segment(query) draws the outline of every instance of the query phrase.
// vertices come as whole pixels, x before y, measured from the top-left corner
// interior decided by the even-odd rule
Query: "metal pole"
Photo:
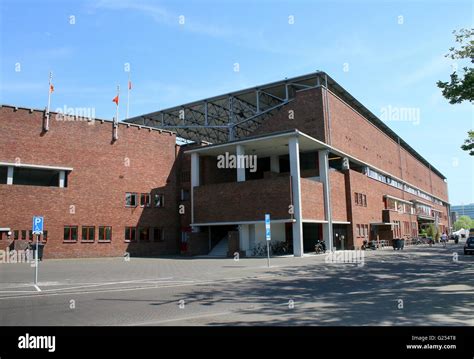
[[[269,246],[269,242],[267,239],[266,243],[267,241],[267,267],[270,268],[270,253]]]
[[[131,85],[130,78],[130,72],[129,70],[128,77],[128,87],[127,100],[127,104],[126,117],[128,120],[129,116],[129,111],[130,95],[130,89]]]
[[[38,246],[39,239],[39,235],[37,235],[36,238],[36,243],[35,260],[35,277],[34,282],[36,286],[38,283],[38,252],[39,244]]]
[[[51,71],[50,70],[49,76],[48,101],[47,105],[45,122],[44,126],[44,130],[47,131],[49,130],[49,118],[50,112],[51,94],[52,77],[53,75]]]

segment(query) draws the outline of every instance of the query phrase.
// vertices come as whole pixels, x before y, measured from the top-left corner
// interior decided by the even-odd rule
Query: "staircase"
[[[228,248],[228,237],[226,236],[216,244],[209,253],[208,255],[214,257],[225,257],[227,256]]]

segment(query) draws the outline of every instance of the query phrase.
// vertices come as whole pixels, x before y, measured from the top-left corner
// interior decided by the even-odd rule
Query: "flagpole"
[[[118,125],[119,119],[119,101],[117,101],[116,106],[116,122]],[[117,98],[119,98],[120,86],[121,85],[117,85]]]
[[[113,140],[118,140],[118,131],[119,113],[119,97],[120,87],[121,86],[117,85],[117,93],[116,110],[116,114],[113,123]]]
[[[49,76],[48,96],[48,100],[45,118],[44,129],[44,131],[48,131],[49,129],[49,116],[50,112],[51,96],[52,77],[52,71],[50,71]]]
[[[130,87],[131,81],[130,83],[131,74],[129,70],[128,75],[128,87],[127,102],[127,106],[126,117],[128,120],[129,116],[129,111],[130,95]]]

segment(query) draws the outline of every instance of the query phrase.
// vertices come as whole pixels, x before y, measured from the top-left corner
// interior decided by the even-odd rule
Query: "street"
[[[450,241],[445,249],[440,243],[430,247],[424,245],[405,247],[404,251],[395,251],[389,248],[363,252],[363,263],[326,263],[324,254],[299,258],[288,257],[272,258],[269,269],[264,258],[219,259],[215,258],[132,258],[128,261],[122,258],[46,260],[40,264],[38,290],[33,286],[34,270],[29,263],[0,264],[0,326],[75,325],[82,326],[115,325],[119,326],[166,325],[311,325],[319,326],[338,325],[360,326],[365,325],[395,326],[400,325],[430,326],[445,325],[474,325],[474,257],[462,253],[463,239],[458,245]]]

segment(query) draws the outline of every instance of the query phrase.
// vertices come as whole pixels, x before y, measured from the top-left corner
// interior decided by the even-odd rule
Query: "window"
[[[190,199],[190,191],[185,189],[181,189],[181,201],[189,201]]]
[[[82,229],[82,242],[93,242],[95,239],[95,227],[93,226],[83,226]]]
[[[153,227],[153,241],[156,242],[164,241],[163,234],[163,230],[164,229],[155,227],[154,229]]]
[[[355,204],[359,206],[367,207],[367,198],[365,194],[355,192],[354,196],[355,200]]]
[[[128,242],[136,241],[136,227],[125,227],[125,241]]]
[[[112,227],[110,226],[99,226],[99,236],[98,241],[101,242],[109,242],[111,241],[112,233]]]
[[[143,207],[150,207],[150,194],[148,193],[142,193],[140,197],[140,206]]]
[[[14,240],[18,240],[19,238],[19,230],[15,230],[13,231],[14,239]]]
[[[68,242],[75,242],[77,241],[78,233],[78,227],[76,226],[64,226],[64,238],[63,236],[64,241]]]
[[[59,187],[59,170],[54,170],[31,168],[15,167],[13,174],[13,184],[16,185],[47,186],[55,187]]]
[[[386,209],[392,210],[396,210],[397,208],[397,203],[395,199],[391,198],[386,198]]]
[[[368,230],[368,226],[366,223],[364,226],[363,224],[364,232],[364,237],[367,237],[368,238],[369,231]]]
[[[21,230],[21,238],[22,240],[26,240],[26,236],[27,232],[26,230]]]
[[[127,192],[125,196],[126,203],[126,207],[136,207],[137,205],[137,193],[129,193]]]
[[[149,241],[150,238],[149,233],[149,229],[147,228],[140,228],[139,231],[139,237],[140,241]]]
[[[49,231],[45,230],[43,232],[42,240],[43,242],[47,242],[48,238],[48,232]]]
[[[155,194],[154,197],[154,207],[164,207],[164,195],[162,194]]]
[[[29,241],[33,241],[33,234],[32,230],[30,230],[28,231],[29,235]]]
[[[7,184],[8,171],[8,167],[6,166],[0,166],[0,184]]]

